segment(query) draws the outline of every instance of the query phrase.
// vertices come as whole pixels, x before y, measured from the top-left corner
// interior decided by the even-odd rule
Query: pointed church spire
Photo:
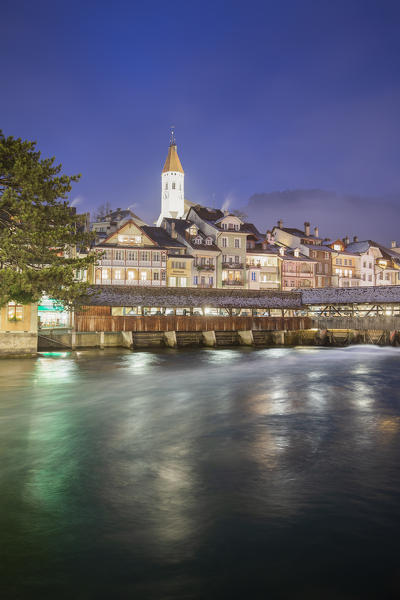
[[[184,188],[184,173],[177,151],[174,127],[171,128],[170,142],[168,153],[161,175],[161,212],[157,222],[157,226],[161,225],[163,218],[183,218],[185,213]]]
[[[177,172],[184,173],[177,151],[177,148],[175,136],[175,129],[173,125],[171,128],[170,143],[166,160],[163,168],[162,173],[169,172]]]

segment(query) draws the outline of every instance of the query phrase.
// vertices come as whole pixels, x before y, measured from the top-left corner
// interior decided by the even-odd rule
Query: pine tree
[[[55,158],[41,158],[41,153],[36,150],[36,143],[4,136],[0,129],[0,306],[11,300],[21,303],[27,303],[39,300],[43,293],[70,306],[81,296],[87,292],[88,284],[76,281],[75,276],[78,270],[89,268],[95,261],[94,254],[87,254],[81,259],[78,254],[88,251],[92,238],[91,234],[85,232],[83,216],[77,215],[75,209],[71,207],[67,199],[73,183],[79,181],[80,175],[67,176],[61,173],[62,165],[55,165]]]

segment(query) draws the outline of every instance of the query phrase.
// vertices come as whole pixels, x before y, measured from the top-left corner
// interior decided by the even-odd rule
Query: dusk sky
[[[157,217],[160,209],[160,174],[168,147],[170,125],[175,125],[179,153],[185,172],[185,189],[188,200],[219,208],[228,200],[232,208],[244,207],[254,193],[317,188],[344,195],[384,198],[380,207],[372,202],[338,205],[343,211],[343,234],[361,233],[384,241],[396,234],[400,200],[400,2],[383,0],[287,1],[210,2],[60,1],[2,1],[1,17],[0,58],[2,77],[0,100],[0,126],[7,135],[36,140],[44,155],[55,155],[67,174],[82,172],[81,182],[75,186],[71,198],[79,198],[82,213],[108,201],[115,207],[134,205],[134,210],[147,221]],[[293,213],[291,225],[299,225],[306,219],[330,229],[332,205],[318,211],[314,198],[308,207],[303,197],[300,211]],[[267,206],[271,227],[280,216],[289,224],[293,205]]]

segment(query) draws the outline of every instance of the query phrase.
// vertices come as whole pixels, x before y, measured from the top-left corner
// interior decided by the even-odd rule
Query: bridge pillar
[[[239,339],[240,341],[240,345],[254,345],[254,341],[252,329],[247,331],[238,331]]]
[[[121,334],[122,347],[132,349],[133,347],[133,343],[132,332],[130,331],[122,331]]]
[[[216,338],[215,331],[203,331],[202,334],[202,341],[205,346],[213,347],[216,346]]]
[[[99,343],[100,349],[104,349],[104,332],[100,332],[100,339]]]
[[[165,331],[163,335],[163,340],[166,346],[172,348],[173,348],[177,347],[177,343],[176,332],[174,331]]]
[[[76,349],[76,333],[74,332],[72,332],[71,337],[71,349],[74,350]]]
[[[272,338],[275,345],[285,345],[285,331],[272,331]]]

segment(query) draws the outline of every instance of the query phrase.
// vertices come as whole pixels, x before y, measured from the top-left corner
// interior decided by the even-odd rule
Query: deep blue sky
[[[253,193],[296,188],[320,188],[345,193],[373,195],[394,194],[400,198],[400,1],[343,0],[205,1],[146,2],[126,1],[2,1],[1,8],[0,65],[2,76],[0,96],[0,126],[6,134],[36,140],[44,155],[54,155],[68,173],[82,172],[82,180],[74,189],[73,197],[81,197],[81,210],[89,210],[108,200],[114,207],[132,205],[145,219],[158,216],[160,200],[160,173],[167,150],[170,124],[175,124],[178,149],[186,175],[186,196],[193,201],[220,206],[229,198],[234,206],[244,205]]]

